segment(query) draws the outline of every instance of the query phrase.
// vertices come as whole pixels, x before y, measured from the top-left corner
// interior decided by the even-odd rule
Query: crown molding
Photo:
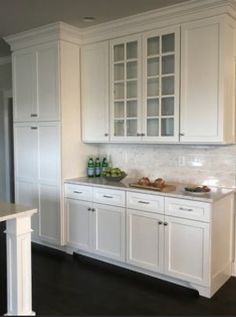
[[[77,28],[63,22],[57,22],[43,26],[19,33],[5,37],[4,36],[4,40],[11,46],[12,51],[19,49],[23,49],[23,48],[59,40],[63,40],[77,45],[81,44],[81,31]]]
[[[86,44],[94,42],[132,34],[157,28],[170,26],[175,24],[179,24],[189,22],[195,19],[199,19],[218,15],[227,14],[236,20],[236,0],[191,0],[189,1],[167,7],[149,11],[135,15],[92,26],[82,29],[82,43]]]
[[[3,56],[5,57],[0,57],[0,66],[3,65],[10,64],[11,62],[11,56]]]
[[[154,10],[96,25],[80,29],[63,22],[57,22],[36,28],[10,36],[4,37],[4,39],[11,47],[12,51],[23,48],[58,40],[62,40],[79,45],[100,41],[147,31],[153,29],[177,25],[199,19],[227,14],[230,17],[236,20],[236,0],[191,0],[182,3]]]

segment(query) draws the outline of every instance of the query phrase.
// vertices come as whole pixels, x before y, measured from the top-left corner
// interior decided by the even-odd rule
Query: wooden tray
[[[170,185],[166,184],[163,188],[158,188],[153,186],[141,185],[137,183],[130,183],[129,186],[131,187],[150,190],[161,192],[171,192],[176,190],[176,186],[172,185]]]

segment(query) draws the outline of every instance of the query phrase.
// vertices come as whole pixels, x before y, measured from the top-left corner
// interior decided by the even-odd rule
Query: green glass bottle
[[[87,172],[87,176],[90,177],[94,177],[95,171],[95,166],[93,158],[89,158],[88,163]]]
[[[101,163],[99,158],[96,158],[95,163],[95,177],[100,177],[101,173]]]
[[[108,167],[108,162],[106,157],[104,157],[102,163],[102,175],[104,175]]]

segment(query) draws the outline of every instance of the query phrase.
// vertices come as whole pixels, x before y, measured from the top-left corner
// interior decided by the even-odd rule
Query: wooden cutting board
[[[129,186],[132,187],[142,189],[151,190],[161,192],[171,192],[176,190],[176,186],[172,185],[170,185],[166,184],[163,188],[158,188],[153,186],[141,185],[137,183],[130,183]]]

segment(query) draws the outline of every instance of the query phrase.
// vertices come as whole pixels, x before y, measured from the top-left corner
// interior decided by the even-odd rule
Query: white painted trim
[[[62,40],[70,42],[76,44],[81,44],[81,33],[80,29],[72,26],[63,22],[56,22],[50,24],[19,33],[17,34],[4,37],[4,40],[10,45],[12,50],[23,49],[23,48],[41,44],[58,40]]]
[[[7,56],[5,57],[0,57],[0,66],[3,65],[12,63],[11,62],[11,56]]]
[[[206,0],[202,1],[196,0],[191,0],[187,2],[153,10],[119,19],[84,28],[78,28],[62,22],[57,22],[46,25],[13,35],[8,36],[3,38],[9,45],[10,43],[12,51],[19,49],[57,40],[62,40],[77,44],[86,44],[98,41],[107,40],[118,37],[131,35],[135,33],[143,32],[158,28],[161,28],[187,22],[212,16],[216,16],[226,14],[236,19],[236,0]]]

